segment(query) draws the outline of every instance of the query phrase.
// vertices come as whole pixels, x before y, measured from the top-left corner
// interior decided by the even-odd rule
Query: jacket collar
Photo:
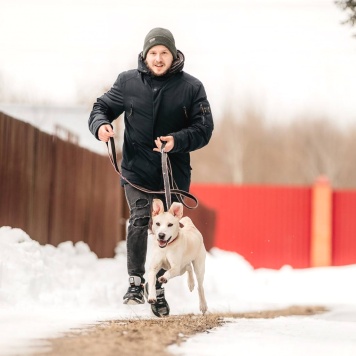
[[[172,65],[168,71],[163,77],[170,77],[170,76],[182,71],[184,66],[185,59],[184,55],[181,51],[177,50],[177,54],[178,58],[177,59],[173,61]],[[154,76],[148,68],[142,56],[142,51],[138,56],[138,71],[145,74],[152,76]]]

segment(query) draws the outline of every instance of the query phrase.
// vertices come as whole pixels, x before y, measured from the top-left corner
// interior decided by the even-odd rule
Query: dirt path
[[[60,338],[47,340],[51,343],[52,352],[32,354],[34,356],[90,356],[94,355],[107,356],[166,356],[170,355],[166,350],[167,346],[181,343],[191,336],[197,333],[206,332],[225,323],[224,318],[273,318],[282,316],[311,315],[327,311],[322,307],[314,306],[312,307],[291,307],[286,309],[245,313],[213,314],[209,314],[205,316],[197,315],[191,315],[171,316],[166,318],[119,320],[114,320],[106,322],[75,332],[68,333],[64,337]]]

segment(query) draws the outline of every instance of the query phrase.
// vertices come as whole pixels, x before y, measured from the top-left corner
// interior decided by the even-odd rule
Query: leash
[[[164,150],[165,142],[162,144],[163,148],[161,146],[162,162],[162,169],[164,184],[164,191],[156,191],[150,190],[135,184],[131,182],[125,177],[122,174],[117,163],[115,143],[113,137],[110,137],[110,145],[106,142],[109,158],[115,170],[124,181],[136,189],[149,194],[164,194],[166,198],[167,210],[171,205],[171,195],[175,194],[180,202],[188,209],[194,209],[198,207],[198,201],[196,197],[188,192],[179,189],[174,181],[171,167],[169,159],[167,153],[162,151]],[[184,197],[185,197],[194,201],[195,205],[191,206],[184,202]],[[172,187],[171,189],[170,180],[172,183]]]
[[[166,142],[164,141],[161,146],[161,154],[162,170],[164,186],[164,187],[167,209],[168,211],[171,205],[171,193],[169,177],[168,170],[168,163],[167,165],[168,156],[166,152],[164,152],[164,149],[166,145]]]

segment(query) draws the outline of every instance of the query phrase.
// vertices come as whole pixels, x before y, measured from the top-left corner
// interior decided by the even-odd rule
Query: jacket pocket
[[[184,127],[188,127],[189,125],[189,118],[187,108],[186,106],[183,106],[184,118]]]
[[[132,118],[133,114],[133,104],[131,101],[129,109],[126,111],[126,116],[128,119]]]
[[[204,126],[210,127],[211,125],[210,123],[211,119],[209,120],[208,116],[211,118],[211,110],[209,105],[205,105],[205,107],[203,103],[201,103],[199,104],[200,108],[202,122]]]

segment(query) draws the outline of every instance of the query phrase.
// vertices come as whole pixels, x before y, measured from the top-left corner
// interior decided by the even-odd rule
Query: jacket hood
[[[173,61],[172,65],[168,71],[163,77],[172,75],[182,71],[184,66],[185,58],[183,53],[179,50],[177,50],[177,56],[178,58]],[[149,75],[153,75],[149,69],[148,68],[143,57],[143,52],[141,52],[138,56],[138,71]]]

